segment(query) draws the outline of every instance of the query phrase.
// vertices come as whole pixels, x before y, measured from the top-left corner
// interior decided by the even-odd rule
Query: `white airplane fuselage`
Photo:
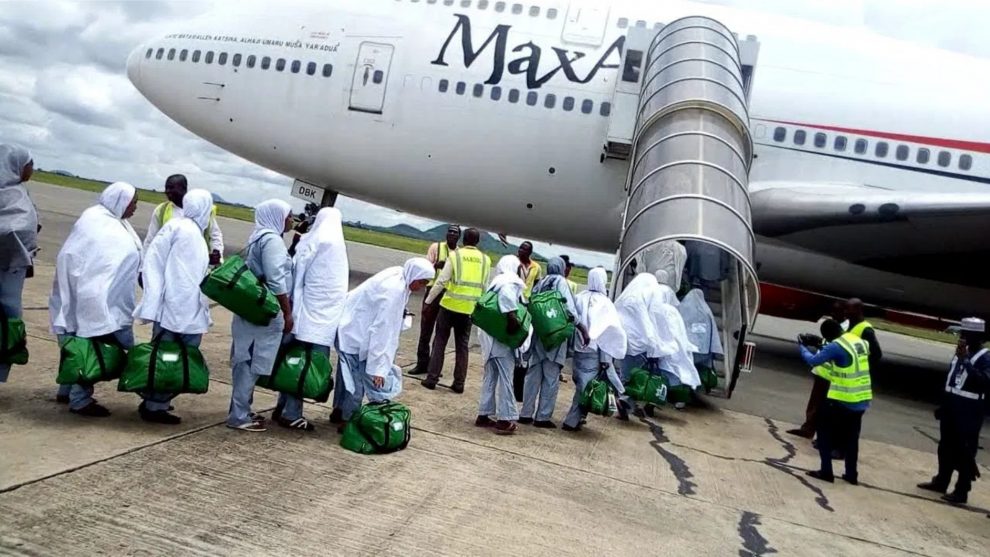
[[[990,149],[984,137],[990,121],[981,92],[990,91],[990,65],[974,59],[856,32],[691,3],[595,2],[485,2],[392,0],[326,1],[320,9],[271,8],[266,12],[217,15],[143,44],[128,60],[128,75],[145,97],[166,114],[197,135],[244,158],[278,172],[359,199],[440,220],[450,220],[524,237],[613,252],[619,239],[628,162],[602,158],[626,26],[652,25],[688,15],[710,15],[741,35],[756,34],[761,44],[750,108],[756,158],[749,177],[753,190],[778,184],[860,184],[892,190],[974,192],[990,188]],[[941,282],[870,268],[791,246],[784,240],[759,240],[757,263],[762,281],[833,295],[857,295],[889,306],[946,314],[961,311],[982,296],[980,311],[990,312],[990,298],[984,288]],[[890,152],[881,157],[873,151],[879,141],[890,141]],[[856,139],[869,140],[868,152],[855,153]],[[946,300],[930,302],[932,288],[941,288]],[[791,139],[801,129],[808,137],[802,146]],[[786,141],[774,140],[779,127],[786,129]],[[910,156],[902,159],[897,146],[908,145]],[[828,134],[823,146],[816,144],[816,133]],[[937,160],[941,152],[949,152],[949,165]],[[836,142],[839,135],[848,138],[841,151]],[[921,163],[923,149],[930,149],[930,160]]]

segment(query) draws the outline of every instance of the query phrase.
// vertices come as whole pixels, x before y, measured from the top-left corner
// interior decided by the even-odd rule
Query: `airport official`
[[[872,397],[869,356],[869,348],[866,341],[851,333],[844,333],[839,323],[829,318],[821,326],[822,337],[829,342],[816,353],[802,344],[800,348],[801,356],[814,372],[826,378],[830,384],[827,394],[827,402],[819,419],[818,432],[818,447],[821,463],[820,470],[807,472],[809,476],[828,482],[834,482],[832,451],[836,448],[844,453],[846,471],[841,478],[854,485],[858,485],[858,449],[863,415],[868,408]]]
[[[846,303],[847,312],[848,326],[847,331],[867,342],[870,351],[869,358],[872,370],[876,372],[877,366],[882,359],[883,354],[877,337],[875,329],[872,324],[865,320],[864,313],[864,305],[861,299],[853,298]]]
[[[469,354],[469,344],[472,325],[471,316],[478,300],[484,292],[489,279],[491,264],[489,257],[476,248],[480,241],[480,231],[470,228],[464,231],[463,246],[452,252],[424,302],[429,305],[439,298],[440,305],[427,376],[421,384],[426,388],[432,390],[436,388],[443,368],[446,346],[453,329],[455,345],[455,363],[452,390],[459,394],[463,393],[466,379]]]
[[[292,284],[292,263],[282,236],[292,228],[293,223],[290,205],[283,200],[268,200],[255,207],[255,227],[247,242],[244,260],[249,270],[263,281],[268,290],[277,300],[281,311],[266,325],[254,325],[236,314],[232,316],[231,339],[232,393],[226,425],[230,428],[248,432],[261,432],[266,430],[264,419],[251,410],[255,386],[259,377],[271,375],[284,335],[292,332],[294,325],[290,296]],[[291,422],[287,417],[279,417],[279,425],[310,432],[315,428],[300,416]],[[293,411],[301,405],[301,401],[295,401],[289,406]],[[288,402],[283,398],[283,406]]]
[[[33,274],[33,258],[37,250],[37,236],[40,229],[38,214],[24,184],[29,181],[33,173],[33,159],[26,149],[3,143],[0,147],[0,319],[21,318],[24,281]],[[0,345],[0,383],[6,382],[12,365],[4,362],[4,347]]]
[[[347,295],[337,337],[339,355],[337,381],[334,397],[334,412],[340,411],[339,415],[342,421],[348,421],[354,412],[359,409],[366,395],[370,403],[394,400],[402,391],[402,372],[394,362],[398,350],[400,333],[406,328],[405,309],[411,293],[423,290],[435,273],[433,265],[426,259],[418,257],[407,260],[403,266],[390,267],[371,277]]]
[[[211,219],[213,203],[211,193],[195,188],[184,195],[182,215],[177,214],[163,226],[146,250],[142,268],[144,295],[134,315],[144,322],[153,322],[153,337],[165,341],[174,341],[198,347],[211,322],[208,302],[198,287],[209,271],[209,250],[202,237]],[[143,400],[138,409],[142,419],[149,422],[173,425],[181,423],[181,419],[168,411],[175,393],[147,392],[141,395]]]
[[[335,345],[338,328],[342,317],[349,284],[349,266],[342,226],[342,216],[339,210],[328,207],[319,210],[309,231],[298,242],[294,259],[292,305],[294,328],[291,336],[285,342],[297,341],[311,344],[314,351],[329,356],[330,348]],[[303,400],[281,392],[274,417],[280,424],[287,427],[308,430],[310,422],[303,416]],[[342,421],[339,412],[331,417],[331,422],[338,423]]]
[[[521,262],[524,274],[523,276],[526,287],[523,296],[524,302],[528,302],[536,282],[543,277],[543,271],[539,263],[532,259],[533,249],[532,243],[528,241],[524,241],[517,250],[517,257]]]
[[[129,349],[134,346],[133,315],[136,304],[136,287],[142,259],[142,243],[127,220],[134,215],[138,201],[136,189],[130,184],[118,182],[106,187],[100,195],[97,204],[85,210],[77,220],[57,256],[49,307],[51,329],[61,340],[69,336],[90,339],[97,339]],[[68,398],[69,412],[86,417],[107,417],[111,412],[93,399],[93,385],[60,385],[58,396]]]
[[[441,297],[435,297],[431,303],[427,304],[426,300],[429,296],[429,289],[424,293],[424,302],[421,309],[420,334],[417,352],[417,361],[415,369],[411,371],[408,375],[423,375],[428,372],[432,339],[440,306]],[[427,258],[434,266],[436,270],[434,279],[430,281],[429,287],[432,287],[441,273],[449,257],[457,248],[457,244],[461,236],[461,230],[458,225],[450,224],[447,231],[445,241],[431,244],[428,249]]]
[[[788,430],[786,433],[812,440],[816,434],[820,410],[826,402],[829,383],[827,379],[813,370],[813,385],[806,408],[806,419],[799,428]],[[842,325],[843,332],[847,330],[848,326],[846,315],[846,301],[834,301],[830,317],[831,319]]]
[[[990,354],[984,346],[987,339],[986,323],[982,319],[969,318],[962,320],[960,333],[961,337],[951,364],[941,405],[935,413],[940,423],[940,439],[938,447],[938,472],[930,482],[919,484],[919,488],[945,494],[950,485],[953,472],[959,472],[954,492],[942,496],[944,500],[956,504],[966,504],[972,483],[979,475],[976,459],[979,443],[980,432],[984,419],[986,399],[990,393]]]
[[[185,175],[177,174],[169,177],[165,184],[165,194],[168,200],[158,205],[153,212],[144,243],[145,252],[159,231],[171,218],[182,213],[184,206],[184,197],[189,187]],[[209,224],[204,236],[210,248],[209,259],[210,265],[217,265],[221,264],[224,245],[222,233],[216,219],[217,215],[217,208],[214,204],[211,212]]]

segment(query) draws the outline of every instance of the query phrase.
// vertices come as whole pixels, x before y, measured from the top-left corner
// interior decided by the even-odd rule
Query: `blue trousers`
[[[516,360],[512,357],[497,357],[486,360],[480,398],[478,416],[485,416],[495,415],[498,421],[513,421],[518,420],[519,416],[513,391],[513,374]]]
[[[3,271],[0,271],[0,304],[8,318],[22,318],[22,299],[23,289],[27,268],[17,268]],[[0,364],[0,383],[5,383],[8,377],[12,365],[6,364]]]
[[[521,416],[527,418],[533,418],[537,421],[547,421],[551,420],[554,410],[559,389],[559,380],[562,366],[553,361],[544,359],[538,362],[532,362],[525,375],[523,401]]]
[[[579,402],[581,394],[587,385],[598,376],[601,361],[598,353],[580,352],[575,352],[572,360],[573,376],[575,391],[571,407],[563,423],[571,427],[577,427],[586,414],[580,407]],[[619,397],[621,401],[631,408],[633,403],[625,394],[624,386],[613,365],[609,364],[606,374],[607,379]]]
[[[69,396],[69,408],[72,410],[79,410],[86,407],[94,402],[93,397],[94,389],[93,385],[59,385],[58,392],[59,396]],[[118,343],[126,349],[130,349],[135,345],[133,327],[128,327],[111,333]],[[60,342],[67,336],[72,336],[70,335],[59,335]]]
[[[171,400],[177,396],[177,393],[169,393],[147,392],[141,394],[144,406],[148,411],[168,411]],[[153,323],[153,338],[162,333],[162,340],[167,341],[176,341],[181,342],[189,346],[199,347],[202,340],[202,334],[182,334],[176,333],[162,329],[158,323]]]

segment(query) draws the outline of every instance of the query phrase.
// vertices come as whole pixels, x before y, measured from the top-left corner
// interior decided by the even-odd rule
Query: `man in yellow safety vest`
[[[525,273],[525,281],[526,287],[523,293],[524,302],[528,302],[533,288],[538,280],[543,277],[543,269],[536,261],[532,260],[533,248],[532,242],[524,241],[520,246],[517,252],[517,256],[521,262]]]
[[[484,292],[488,282],[491,265],[490,259],[476,247],[480,241],[480,231],[471,227],[464,232],[462,246],[449,255],[448,259],[425,301],[427,305],[439,298],[440,302],[427,376],[423,381],[423,386],[431,390],[436,389],[443,366],[445,350],[452,330],[455,336],[455,360],[454,377],[451,389],[458,394],[464,393],[469,353],[469,344],[472,324],[471,317],[477,302]]]
[[[182,201],[189,187],[185,175],[177,174],[167,178],[165,185],[165,194],[168,200],[158,205],[153,212],[144,243],[144,248],[146,251],[161,228],[166,223],[177,213],[181,214]],[[204,233],[204,238],[210,249],[210,265],[217,265],[221,264],[224,246],[222,233],[216,219],[217,213],[217,207],[214,203],[209,225]]]
[[[445,240],[431,244],[427,253],[427,259],[434,265],[435,275],[424,295],[424,301],[421,312],[420,333],[417,355],[417,365],[408,375],[425,375],[428,370],[432,337],[440,307],[440,296],[435,297],[432,303],[427,304],[426,300],[429,296],[430,290],[445,266],[450,254],[457,250],[457,244],[461,236],[461,230],[459,226],[451,223],[448,227]]]
[[[857,461],[862,418],[872,399],[869,350],[867,342],[851,333],[843,333],[841,325],[830,319],[821,325],[824,338],[831,341],[816,353],[802,344],[800,348],[802,359],[830,383],[825,407],[818,423],[818,446],[821,462],[821,469],[806,473],[811,477],[833,483],[832,449],[839,449],[845,455],[845,473],[842,477],[850,484],[858,485]]]
[[[861,299],[853,298],[847,301],[848,328],[848,332],[862,339],[869,345],[870,352],[869,356],[871,367],[875,373],[883,354],[877,338],[876,332],[872,324],[865,320],[864,313],[864,305]]]

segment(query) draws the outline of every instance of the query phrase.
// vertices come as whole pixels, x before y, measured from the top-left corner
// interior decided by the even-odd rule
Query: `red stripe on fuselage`
[[[777,123],[851,134],[861,135],[898,141],[924,144],[932,146],[984,153],[990,153],[990,143],[986,143],[942,138],[937,138],[860,129],[821,125],[787,121],[769,120],[766,121]]]

